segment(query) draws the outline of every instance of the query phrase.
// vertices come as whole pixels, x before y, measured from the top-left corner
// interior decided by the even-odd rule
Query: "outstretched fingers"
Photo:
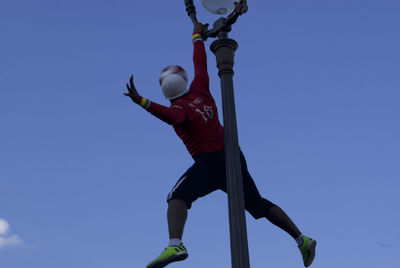
[[[126,83],[126,87],[128,91],[128,93],[124,93],[124,95],[131,98],[135,103],[139,103],[139,102],[141,98],[136,89],[133,80],[133,75],[131,75],[129,81],[129,83]]]
[[[130,88],[133,89],[135,88],[133,81],[133,75],[131,75],[129,82],[130,80]]]
[[[126,87],[128,91],[128,93],[125,92],[123,93],[125,97],[126,96],[132,98],[133,94],[133,92],[131,88],[130,88],[128,83],[126,83]]]

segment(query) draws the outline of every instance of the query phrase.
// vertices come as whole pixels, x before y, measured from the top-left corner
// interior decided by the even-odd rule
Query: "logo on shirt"
[[[200,98],[199,97],[195,98],[190,104],[189,102],[189,106],[193,108],[203,102],[204,101]]]
[[[213,107],[211,106],[204,105],[202,110],[199,108],[195,109],[196,112],[200,114],[206,123],[210,120],[213,119],[214,115]]]

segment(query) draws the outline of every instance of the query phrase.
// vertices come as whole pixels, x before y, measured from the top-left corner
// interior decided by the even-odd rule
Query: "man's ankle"
[[[177,238],[172,238],[174,239],[170,239],[168,246],[169,247],[173,246],[177,246],[181,245],[182,242],[181,239]]]
[[[303,236],[305,235],[301,234],[295,239],[299,247],[303,244]]]

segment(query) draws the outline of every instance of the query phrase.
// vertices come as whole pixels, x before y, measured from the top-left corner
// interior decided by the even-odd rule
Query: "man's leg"
[[[285,231],[295,239],[301,252],[303,259],[304,264],[306,267],[310,266],[313,261],[315,254],[316,241],[306,236],[302,235],[302,234],[293,222],[283,210],[279,206],[274,205],[274,206],[268,208],[266,218],[272,223]]]
[[[276,205],[271,207],[267,210],[267,213],[266,218],[272,223],[285,231],[291,236],[295,239],[297,239],[301,234],[300,230],[297,227],[293,222],[288,216],[279,206]]]
[[[243,153],[241,159],[243,179],[243,185],[245,201],[245,209],[256,219],[265,218],[286,232],[296,240],[302,255],[304,264],[307,268],[312,263],[315,255],[315,251],[316,241],[303,235],[286,213],[278,206],[270,202],[269,200],[262,198],[251,176],[248,171],[246,162]]]
[[[185,202],[179,199],[172,199],[168,201],[168,207],[167,216],[169,231],[170,241],[168,247],[163,251],[159,257],[154,260],[154,261],[147,265],[147,268],[156,268],[163,267],[167,265],[172,262],[181,261],[187,258],[188,254],[186,249],[181,240],[187,216],[187,206]]]
[[[316,241],[308,237],[303,235],[286,213],[278,206],[263,198],[258,198],[258,201],[251,198],[250,199],[247,193],[247,199],[245,195],[245,201],[246,209],[251,213],[253,217],[257,219],[265,217],[267,219],[272,223],[280,228],[292,236],[297,243],[300,251],[302,255],[304,266],[309,267],[313,261],[315,254]],[[253,188],[253,196],[257,196],[258,191],[256,192]],[[250,184],[254,184],[250,182]]]
[[[295,239],[301,235],[300,231],[293,222],[283,210],[278,206],[269,201],[261,196],[248,170],[247,165],[245,158],[243,154],[241,154],[241,164],[243,180],[243,186],[245,202],[245,208],[255,219],[266,218],[272,223],[285,231]]]
[[[181,200],[177,199],[173,199],[168,202],[168,209],[167,216],[169,232],[169,236],[171,240],[173,239],[177,239],[181,240],[182,238],[184,227],[187,217],[187,206],[185,202]]]
[[[167,248],[153,261],[146,268],[158,268],[166,266],[170,263],[183,260],[188,257],[188,253],[182,241],[182,237],[187,216],[187,210],[191,208],[191,204],[198,198],[206,195],[219,188],[215,181],[215,172],[218,168],[213,166],[214,160],[215,157],[206,155],[207,158],[202,158],[202,161],[197,162],[183,174],[172,189],[167,198],[168,206],[167,216],[170,240]],[[224,169],[223,164],[220,169]]]

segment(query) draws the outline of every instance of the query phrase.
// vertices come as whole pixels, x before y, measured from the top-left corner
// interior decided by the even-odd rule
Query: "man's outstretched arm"
[[[161,120],[171,125],[175,125],[180,124],[184,122],[186,118],[186,112],[183,107],[176,105],[171,106],[173,107],[166,107],[151,101],[139,95],[134,84],[133,79],[133,74],[130,78],[129,83],[125,84],[128,90],[128,93],[124,93],[125,96],[130,97],[133,102],[141,106],[149,112]]]
[[[207,70],[207,56],[202,36],[201,34],[203,30],[203,25],[199,23],[194,26],[192,39],[194,48],[193,53],[193,61],[194,65],[195,75],[193,83],[193,89],[201,91],[205,91],[209,92],[209,78]]]

